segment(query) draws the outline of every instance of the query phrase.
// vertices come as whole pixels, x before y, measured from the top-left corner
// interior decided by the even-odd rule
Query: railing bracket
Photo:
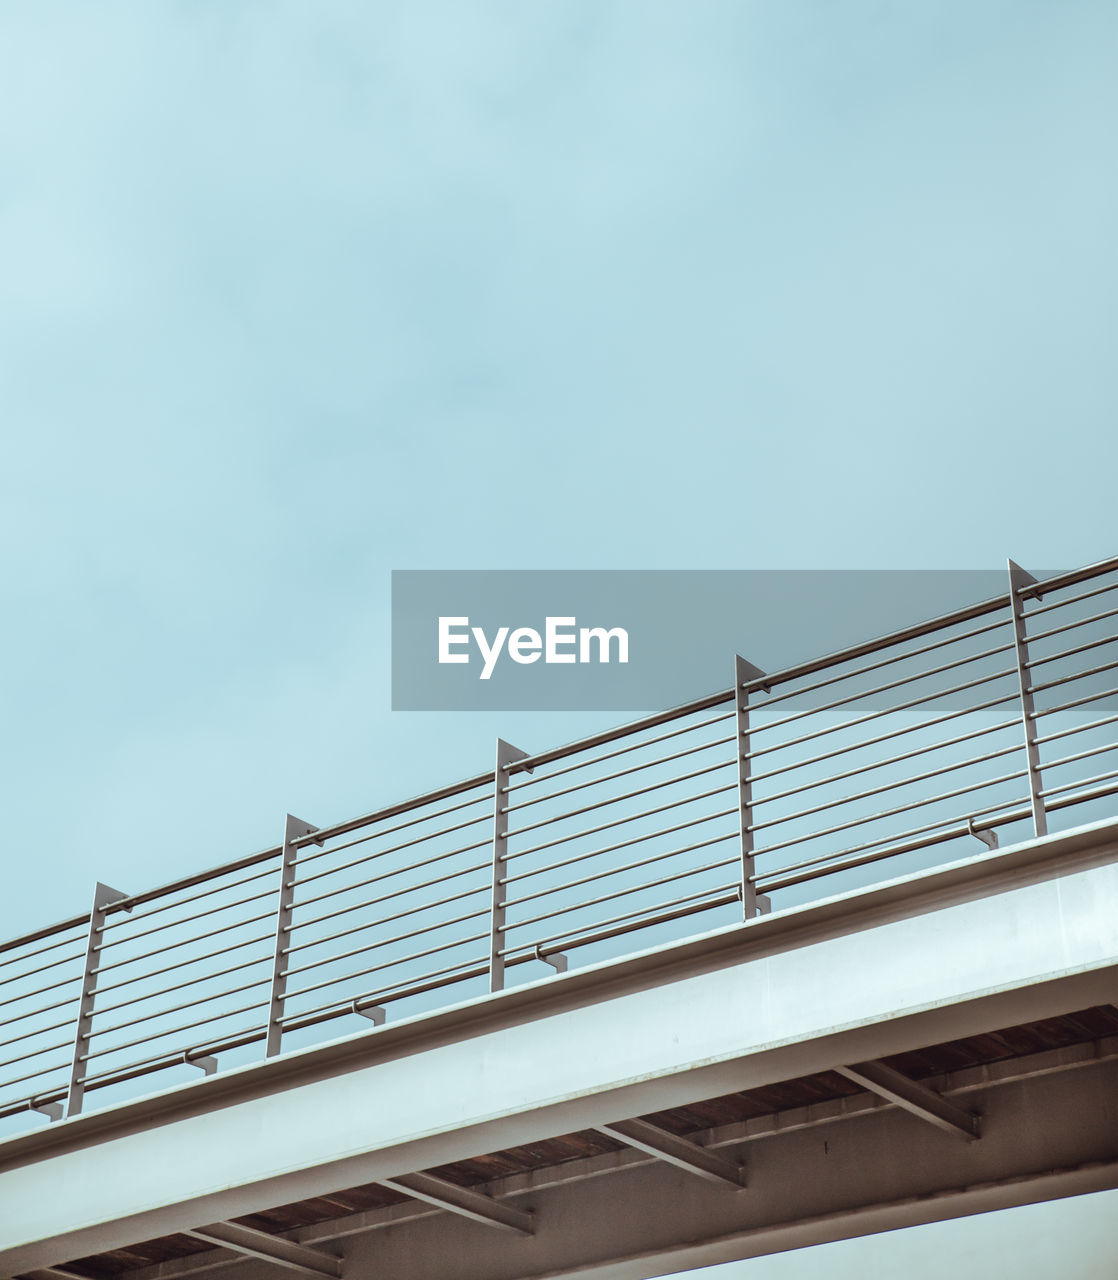
[[[63,1118],[64,1110],[62,1103],[57,1101],[45,1101],[41,1102],[32,1097],[28,1102],[29,1109],[46,1116],[52,1123]]]
[[[563,952],[553,952],[545,955],[541,949],[541,944],[537,943],[535,947],[535,958],[555,969],[557,974],[565,973],[568,968],[568,957]]]
[[[375,1005],[359,1006],[360,997],[353,999],[351,1007],[353,1014],[363,1017],[371,1021],[377,1026],[384,1025],[387,1017],[387,1011],[383,1006]]]
[[[999,846],[998,837],[996,831],[989,829],[976,829],[973,821],[973,817],[968,817],[967,822],[967,827],[968,833],[983,843],[991,850],[996,850]]]

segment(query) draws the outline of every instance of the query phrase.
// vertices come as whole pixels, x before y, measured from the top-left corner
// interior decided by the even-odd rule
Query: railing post
[[[489,988],[491,993],[502,990],[504,985],[504,960],[501,954],[505,925],[505,903],[507,887],[502,883],[508,839],[508,810],[510,806],[509,783],[509,766],[528,757],[527,753],[498,738],[496,745],[492,870],[492,884],[490,924]],[[525,771],[531,773],[533,768],[529,765]]]
[[[285,950],[290,932],[295,882],[297,848],[295,841],[301,837],[314,833],[318,828],[289,814],[286,819],[281,861],[281,878],[278,897],[276,934],[273,969],[271,978],[266,1035],[266,1057],[274,1056],[281,1051],[283,1028],[282,1023],[286,985],[285,970],[290,963]]]
[[[1010,600],[1012,612],[1023,731],[1027,758],[1027,774],[1031,808],[1036,836],[1045,836],[1047,830],[1038,747],[1035,739],[1036,731],[1035,709],[1031,689],[1031,677],[1023,596],[1019,594],[1019,588],[1035,584],[1038,580],[1009,558],[1008,565],[1010,588]]]
[[[95,994],[100,967],[99,956],[102,947],[101,932],[109,906],[130,896],[97,881],[95,887],[86,952],[82,974],[82,983],[76,1023],[72,1067],[66,1101],[66,1116],[79,1115],[83,1104],[88,1064],[87,1052],[91,1036]]]
[[[749,715],[749,694],[744,685],[762,678],[765,673],[739,655],[735,655],[735,711],[740,823],[741,871],[740,893],[745,921],[752,919],[758,914],[758,897],[753,879],[754,867],[753,809],[751,775]]]

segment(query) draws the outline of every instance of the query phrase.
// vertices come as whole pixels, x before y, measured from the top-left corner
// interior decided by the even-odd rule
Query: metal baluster
[[[736,741],[740,819],[741,865],[741,896],[744,919],[749,920],[758,915],[759,903],[753,876],[754,868],[753,810],[751,778],[751,761],[747,758],[750,748],[749,725],[749,693],[743,686],[764,677],[765,673],[739,655],[735,655],[735,691]]]
[[[511,806],[511,795],[507,789],[509,785],[509,766],[528,757],[527,753],[497,738],[494,786],[494,806],[492,884],[490,923],[489,986],[491,992],[502,991],[504,984],[504,958],[500,955],[505,927],[505,899],[507,887],[501,883],[506,856],[508,835],[508,810]],[[530,765],[526,772],[533,771]]]
[[[296,840],[317,831],[318,827],[287,814],[281,861],[281,874],[277,910],[277,925],[266,1034],[266,1056],[274,1056],[281,1051],[283,1028],[282,1023],[286,985],[285,969],[291,963],[285,950],[290,932],[294,894],[297,851]]]
[[[87,1056],[91,1033],[98,974],[101,967],[99,957],[103,949],[101,930],[106,918],[109,906],[130,896],[97,881],[94,894],[76,1025],[72,1067],[66,1102],[66,1116],[78,1115],[82,1109],[89,1060]]]
[[[1033,697],[1030,691],[1031,675],[1028,665],[1029,657],[1023,595],[1018,594],[1019,588],[1035,584],[1039,581],[1011,559],[1008,563],[1010,594],[1020,695],[1022,722],[1026,750],[1029,793],[1035,833],[1037,837],[1047,835],[1047,822],[1042,793],[1041,769],[1036,738],[1036,724]],[[1033,594],[1039,597],[1042,593],[1038,591]]]

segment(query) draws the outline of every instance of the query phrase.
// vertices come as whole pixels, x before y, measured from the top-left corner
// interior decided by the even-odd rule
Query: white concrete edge
[[[1084,825],[881,882],[662,945],[416,1015],[159,1090],[0,1140],[0,1169],[96,1141],[139,1126],[152,1115],[164,1121],[290,1087],[302,1081],[359,1068],[432,1043],[456,1040],[501,1026],[539,1018],[621,990],[653,986],[671,974],[710,968],[831,936],[857,932],[888,919],[903,918],[1034,879],[1042,880],[1090,865],[1118,860],[1118,817]],[[1013,988],[993,988],[974,999],[1009,993]],[[923,1010],[913,1008],[901,1016],[918,1016]],[[835,1035],[857,1028],[835,1027]],[[762,1052],[783,1047],[769,1044]]]

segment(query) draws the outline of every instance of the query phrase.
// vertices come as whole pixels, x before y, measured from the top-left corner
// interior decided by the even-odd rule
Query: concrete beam
[[[835,1067],[836,1073],[873,1092],[948,1133],[971,1141],[979,1137],[979,1117],[958,1107],[934,1091],[905,1076],[882,1062],[870,1061],[852,1066]]]
[[[335,1280],[342,1275],[341,1262],[337,1257],[268,1233],[230,1222],[222,1222],[183,1231],[184,1234],[205,1242],[227,1248],[244,1256],[263,1260],[272,1264],[316,1277],[330,1277]]]
[[[742,1155],[753,1145],[809,1128],[828,1146],[831,1130],[888,1107],[878,1094],[863,1092],[706,1129],[693,1138],[709,1151],[732,1146]],[[625,1179],[636,1167],[653,1163],[657,1157],[629,1147],[622,1150],[586,1157],[541,1169],[506,1175],[474,1189],[497,1201],[528,1196],[534,1205],[555,1188],[591,1179],[603,1200],[621,1204],[625,1198]],[[921,1082],[942,1094],[963,1097],[1048,1074],[1076,1072],[1118,1058],[1118,1035],[984,1065],[965,1068]],[[438,1209],[414,1200],[401,1204],[353,1213],[291,1231],[289,1237],[307,1245],[343,1243],[393,1227],[424,1222],[434,1229]],[[143,1267],[129,1274],[129,1280],[193,1280],[230,1265],[225,1250],[214,1250]],[[1039,1184],[1030,1179],[1026,1185],[1033,1194]],[[1058,1184],[1066,1189],[1071,1186],[1070,1175]],[[1076,1089],[1074,1078],[1067,1087]]]
[[[751,1189],[745,1195],[717,1194],[694,1174],[647,1157],[608,1174],[534,1189],[531,1193],[537,1228],[532,1237],[483,1230],[451,1217],[385,1220],[384,1226],[345,1237],[347,1274],[401,1280],[443,1280],[450,1258],[456,1280],[641,1280],[831,1241],[1118,1186],[1118,1060],[1112,1059],[974,1091],[986,1130],[979,1142],[946,1141],[931,1125],[917,1125],[899,1108],[882,1104],[822,1127],[775,1133],[745,1145]],[[269,1280],[266,1270],[247,1264],[236,1280]]]
[[[745,1185],[744,1171],[740,1166],[688,1140],[641,1119],[630,1119],[597,1126],[599,1132],[705,1179],[720,1185],[729,1185],[740,1191]]]
[[[486,1195],[471,1189],[460,1187],[445,1180],[426,1173],[416,1173],[382,1180],[381,1185],[397,1190],[411,1197],[483,1224],[530,1236],[533,1230],[533,1218],[531,1214],[494,1200]]]
[[[1016,846],[657,949],[269,1060],[52,1125],[0,1143],[0,1266],[19,1272],[371,1181],[396,1178],[472,1156],[831,1068],[836,1062],[861,1063],[936,1042],[1111,1001],[1118,986],[1118,918],[1108,905],[1118,898],[1118,823],[1110,822]],[[392,1108],[369,1108],[369,1097],[392,1097]]]

